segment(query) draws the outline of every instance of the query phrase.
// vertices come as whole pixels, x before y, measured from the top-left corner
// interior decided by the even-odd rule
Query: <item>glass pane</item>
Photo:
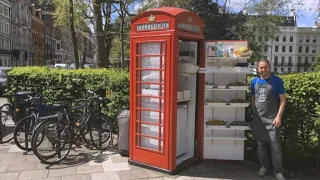
[[[164,94],[164,87],[165,86],[161,85],[161,88],[162,86],[161,91],[159,89],[160,85],[156,84],[141,84],[141,95],[156,96],[162,96],[163,98]]]
[[[141,108],[143,108],[155,110],[160,110],[160,105],[159,107],[160,102],[160,98],[153,98],[145,97],[141,97]],[[164,109],[164,104],[163,102],[165,101],[161,100],[161,109]]]
[[[139,125],[141,126],[141,134],[155,137],[157,137],[161,138],[160,137],[163,137],[163,134],[162,134],[159,136],[159,126],[155,125],[146,124],[136,124],[138,125],[137,128],[137,132],[139,129],[138,130],[139,126],[138,128]],[[161,133],[163,132],[163,127],[161,127]]]
[[[141,59],[140,57],[136,57],[136,68],[139,68],[141,65],[141,61],[140,63]]]
[[[160,115],[160,112],[152,111],[141,110],[141,117],[142,118],[138,117],[138,113],[137,115],[137,119],[140,119],[142,122],[157,123],[158,125],[160,117],[158,116],[161,116],[161,122],[162,120],[161,125],[163,122],[164,115],[162,111]]]
[[[141,137],[141,147],[142,147],[158,151],[159,141],[160,140],[152,138],[146,137]],[[161,145],[161,152],[162,150],[163,142],[161,141],[160,147]]]
[[[141,55],[160,55],[160,42],[151,42],[149,43],[141,43]],[[162,53],[164,54],[164,50],[161,51],[163,51]]]
[[[137,73],[137,81],[150,82],[160,82],[160,71],[152,71],[148,70],[145,70],[141,71],[141,77],[139,73]],[[164,72],[161,73],[162,79],[161,77],[161,82],[164,82]]]
[[[141,68],[149,68],[164,69],[164,58],[162,58],[162,64],[160,67],[160,57],[158,56],[156,57],[141,57]]]

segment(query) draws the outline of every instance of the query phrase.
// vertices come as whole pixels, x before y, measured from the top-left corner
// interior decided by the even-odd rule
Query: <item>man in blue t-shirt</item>
[[[280,130],[282,119],[282,115],[285,107],[286,101],[285,93],[284,84],[281,78],[277,76],[271,74],[270,69],[270,64],[268,60],[263,59],[258,62],[258,70],[259,76],[251,81],[251,88],[252,102],[253,114],[252,131],[253,137],[257,142],[257,154],[261,167],[257,174],[260,178],[266,175],[268,171],[269,161],[269,157],[267,153],[267,148],[270,148],[271,152],[272,162],[274,168],[274,172],[277,180],[285,180],[283,175],[282,160],[282,156],[280,140]]]

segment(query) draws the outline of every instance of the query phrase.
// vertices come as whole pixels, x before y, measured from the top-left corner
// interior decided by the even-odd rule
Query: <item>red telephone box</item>
[[[205,52],[203,32],[203,28],[204,24],[201,18],[195,14],[183,9],[168,7],[163,7],[150,10],[139,15],[134,18],[131,23],[130,46],[130,125],[130,156],[129,163],[142,166],[154,168],[166,172],[173,173],[185,164],[193,160],[202,159],[203,147],[203,132],[204,84],[204,74],[197,74],[199,67],[204,67],[205,63]]]

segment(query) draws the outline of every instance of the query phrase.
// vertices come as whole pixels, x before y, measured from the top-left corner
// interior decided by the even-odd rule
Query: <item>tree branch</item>
[[[86,30],[81,27],[77,25],[76,28],[82,31],[82,32],[89,33],[90,35],[94,34],[89,30]]]

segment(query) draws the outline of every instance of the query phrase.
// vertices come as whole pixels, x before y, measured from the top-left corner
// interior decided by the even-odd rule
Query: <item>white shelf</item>
[[[250,88],[247,86],[238,86],[240,87],[230,88],[206,88],[205,90],[222,91],[220,90],[226,91],[224,90],[230,91],[243,90],[247,90]]]
[[[195,76],[197,74],[195,73],[177,73],[180,75],[188,77]]]
[[[177,102],[181,102],[190,101],[193,99],[191,98],[187,98],[185,99],[178,99]]]
[[[235,60],[239,60],[244,62],[248,62],[246,61],[251,57],[206,57],[206,62],[211,62],[215,60],[223,60],[227,61],[230,60],[228,61],[233,60],[231,61]]]
[[[189,62],[192,61],[196,60],[196,57],[188,56],[180,56],[181,59],[189,61]]]
[[[212,67],[208,67],[204,68],[199,68],[199,73],[233,73],[248,74],[253,72],[253,69],[252,68],[238,67],[224,67],[220,68]]]
[[[230,104],[224,103],[210,103],[206,102],[205,107],[231,107],[229,108],[233,107],[231,108],[242,107],[247,107],[251,104],[249,103],[228,103]]]
[[[248,126],[212,126],[206,125],[206,129],[218,129],[222,130],[220,129],[225,130],[250,130],[250,127]]]
[[[246,137],[241,135],[237,136],[233,135],[234,136],[229,136],[217,135],[211,136],[207,135],[203,138],[205,139],[214,140],[214,139],[227,140],[247,140],[247,139]]]

